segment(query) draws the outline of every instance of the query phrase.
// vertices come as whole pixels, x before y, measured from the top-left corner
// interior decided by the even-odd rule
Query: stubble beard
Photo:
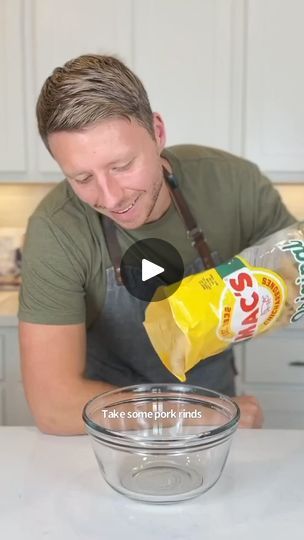
[[[148,223],[151,215],[157,203],[160,194],[164,184],[164,179],[162,175],[160,175],[160,177],[158,181],[153,185],[153,189],[151,195],[151,203],[144,223]]]
[[[145,225],[143,224],[149,223],[149,219],[158,201],[161,192],[163,187],[165,187],[165,180],[161,172],[158,180],[155,181],[152,188],[151,195],[151,202],[150,202],[146,216],[143,222],[140,226]],[[113,217],[108,215],[107,212],[103,211],[98,207],[94,207],[94,209],[98,211],[100,214],[105,215],[109,217],[114,221]],[[160,218],[162,214],[161,215],[154,219],[154,217],[152,221],[156,221]],[[116,224],[121,225],[118,219]]]

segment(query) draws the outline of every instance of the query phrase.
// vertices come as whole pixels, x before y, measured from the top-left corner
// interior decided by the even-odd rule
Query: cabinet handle
[[[304,361],[296,360],[297,361],[293,361],[289,362],[289,366],[294,367],[304,367]]]

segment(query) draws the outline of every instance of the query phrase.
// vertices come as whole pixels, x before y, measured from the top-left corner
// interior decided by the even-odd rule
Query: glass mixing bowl
[[[143,384],[120,388],[97,396],[87,403],[83,412],[83,418],[102,474],[109,485],[119,492],[137,500],[161,503],[180,501],[200,495],[214,485],[220,476],[227,458],[233,434],[237,427],[239,419],[239,408],[231,399],[218,393],[201,387],[182,384],[159,384]]]

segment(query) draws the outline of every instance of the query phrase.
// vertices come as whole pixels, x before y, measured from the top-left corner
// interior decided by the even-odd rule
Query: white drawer
[[[282,389],[271,390],[271,389],[264,390],[260,387],[248,386],[244,385],[243,391],[248,394],[254,395],[259,401],[263,410],[265,419],[264,424],[264,428],[297,429],[304,429],[304,391],[300,390],[296,390],[290,391]]]
[[[291,390],[282,388],[270,389],[269,387],[263,388],[256,386],[244,385],[244,393],[254,395],[262,404],[264,410],[271,411],[294,413],[298,412],[302,413],[304,419],[304,391],[301,389]]]
[[[0,380],[3,380],[4,376],[4,362],[5,344],[5,337],[4,335],[0,333]]]
[[[3,384],[0,383],[0,425],[3,425],[4,423],[4,388]]]
[[[270,336],[257,338],[245,344],[244,374],[243,377],[245,382],[254,383],[271,383],[304,384],[304,329],[295,331],[275,333]]]
[[[4,421],[5,425],[20,425],[34,425],[34,421],[27,403],[23,387],[21,383],[19,383],[12,385],[7,385],[4,389],[5,410]]]
[[[5,328],[0,328],[0,380],[5,378],[5,382],[13,380],[16,381],[21,381],[21,372],[19,356],[18,329],[14,327],[9,327]]]

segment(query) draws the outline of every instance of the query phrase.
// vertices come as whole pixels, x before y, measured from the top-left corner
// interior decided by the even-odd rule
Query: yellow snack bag
[[[202,360],[221,352],[232,344],[251,338],[276,326],[297,322],[304,314],[304,221],[270,235],[260,244],[247,249],[229,261],[212,269],[184,278],[176,291],[170,295],[170,286],[160,288],[166,299],[155,302],[151,302],[146,309],[144,325],[153,346],[164,365],[181,381],[186,381],[185,373]]]

